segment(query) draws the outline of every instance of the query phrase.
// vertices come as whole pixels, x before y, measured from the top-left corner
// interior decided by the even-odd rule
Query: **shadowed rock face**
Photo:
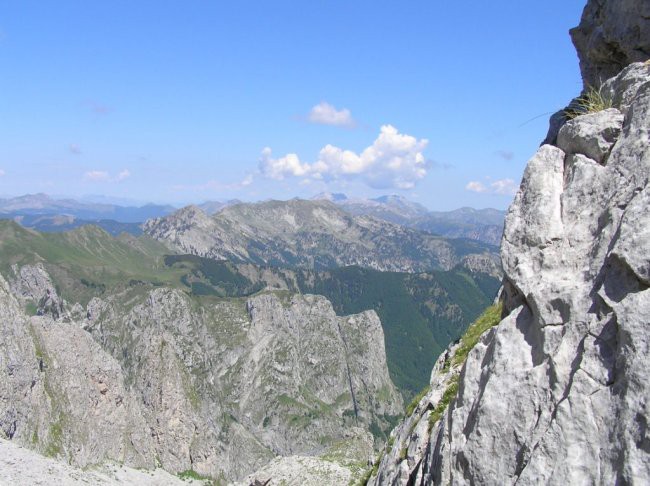
[[[579,26],[571,30],[571,36],[579,56],[581,70],[585,86],[599,86],[606,80],[617,74],[630,63],[644,61],[650,58],[650,3],[644,0],[590,0],[585,9]]]
[[[392,432],[392,445],[371,481],[375,484],[645,484],[650,482],[650,437],[646,428],[650,417],[650,229],[650,65],[636,62],[603,84],[602,93],[614,103],[610,110],[582,115],[562,125],[555,145],[544,144],[528,163],[519,191],[507,214],[501,252],[505,277],[502,295],[504,317],[500,323],[482,336],[459,371],[444,366],[456,350],[452,347],[439,361],[433,371],[431,388],[410,417]],[[458,391],[439,421],[430,426],[429,419],[454,379],[458,379]]]

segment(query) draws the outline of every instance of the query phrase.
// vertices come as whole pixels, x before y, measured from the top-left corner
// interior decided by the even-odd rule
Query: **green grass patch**
[[[11,275],[11,266],[41,263],[45,265],[62,297],[67,300],[85,305],[92,297],[102,294],[110,289],[127,287],[129,281],[137,281],[181,287],[180,280],[184,271],[165,267],[162,259],[165,254],[171,252],[163,245],[145,236],[138,238],[125,235],[115,238],[98,227],[86,226],[68,232],[58,233],[40,233],[24,228],[12,221],[0,220],[0,274]]]
[[[209,481],[211,481],[212,478],[202,475],[191,469],[188,469],[177,474],[178,477],[183,480]]]
[[[384,456],[384,452],[382,451],[374,463],[372,467],[368,469],[364,475],[362,476],[357,484],[359,486],[366,486],[371,478],[377,475],[380,464]]]
[[[62,442],[63,434],[63,430],[61,421],[60,419],[50,424],[48,432],[48,439],[47,445],[43,454],[48,457],[56,457],[60,455],[63,451]]]
[[[395,437],[394,436],[390,436],[387,442],[386,447],[386,454],[388,454],[392,451],[392,447],[393,447],[395,441]]]
[[[456,366],[464,363],[469,353],[478,342],[480,338],[485,332],[499,323],[501,319],[502,311],[502,303],[488,307],[483,313],[467,330],[461,339],[460,345],[452,359],[452,364]]]
[[[31,300],[27,300],[26,304],[25,305],[25,311],[28,316],[33,316],[37,315],[38,309],[37,305]]]
[[[458,390],[458,383],[459,377],[455,375],[450,381],[441,399],[431,413],[429,417],[429,432],[433,427],[440,419],[447,408],[450,402],[456,397]]]
[[[430,386],[427,386],[418,393],[412,400],[406,408],[405,412],[405,416],[408,417],[412,415],[416,408],[419,403],[430,390]]]

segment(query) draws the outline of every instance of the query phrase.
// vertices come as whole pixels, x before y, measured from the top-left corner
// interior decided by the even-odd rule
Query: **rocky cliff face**
[[[451,269],[469,255],[486,260],[485,265],[494,265],[498,258],[492,247],[479,242],[450,240],[381,220],[364,216],[352,216],[329,201],[290,200],[236,205],[225,208],[216,215],[208,216],[197,207],[189,206],[167,217],[147,221],[144,226],[145,233],[167,244],[176,251],[217,259],[282,266],[323,269],[349,265],[356,265],[381,270],[410,272],[437,269]]]
[[[388,376],[382,327],[374,311],[339,318],[325,297],[284,293],[262,293],[248,299],[194,298],[175,288],[137,286],[91,299],[86,306],[69,304],[56,294],[55,287],[43,264],[15,267],[10,285],[0,276],[0,435],[80,468],[110,460],[149,470],[159,465],[173,474],[189,470],[205,476],[230,480],[243,477],[270,461],[275,455],[323,454],[350,441],[370,441],[364,455],[372,454],[372,438],[368,429],[385,430],[402,408],[400,396]],[[40,315],[27,316],[30,307]]]
[[[650,56],[650,3],[644,0],[590,0],[584,10],[580,24],[570,32],[580,59],[580,67],[585,85],[599,87],[603,82],[617,74],[630,63],[646,61]]]
[[[461,364],[453,358],[457,351],[452,347],[434,368],[431,388],[415,408],[412,415],[392,433],[389,450],[371,480],[372,484],[646,484],[650,479],[650,439],[648,432],[650,393],[649,380],[650,252],[650,66],[637,62],[604,84],[602,92],[613,108],[576,117],[560,127],[556,145],[543,145],[528,164],[519,191],[507,215],[501,253],[504,270],[503,320],[483,336]],[[646,2],[592,2],[584,12],[603,11],[605,25],[622,20]],[[584,69],[606,72],[591,61],[589,52],[580,51]]]

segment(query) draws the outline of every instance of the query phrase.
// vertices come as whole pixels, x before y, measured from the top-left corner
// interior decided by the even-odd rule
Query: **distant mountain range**
[[[62,220],[44,220],[47,225],[56,226],[60,223],[65,226],[72,224],[78,220],[95,223],[101,220],[110,220],[121,223],[141,223],[148,219],[172,213],[177,209],[170,205],[164,205],[148,204],[140,207],[101,203],[86,202],[70,199],[56,199],[45,194],[40,193],[5,199],[0,199],[0,218],[13,219],[19,216],[69,216],[74,219]],[[26,226],[30,223],[38,224],[38,220],[31,218],[25,220]]]
[[[68,199],[58,199],[42,193],[11,198],[0,199],[0,219],[13,219],[25,227],[50,232],[67,231],[88,224],[94,224],[114,235],[124,232],[137,235],[142,233],[140,226],[145,220],[167,216],[175,212],[177,208],[171,205],[148,204],[141,206],[132,206],[103,202]],[[430,211],[422,205],[397,195],[389,195],[371,199],[351,198],[339,193],[321,193],[311,200],[327,200],[354,216],[367,216],[449,238],[465,238],[499,246],[506,211],[491,209],[462,208],[452,211]],[[208,215],[214,215],[225,209],[243,203],[235,198],[227,201],[208,201],[196,206]]]
[[[445,212],[441,211],[430,211],[420,204],[411,201],[401,196],[393,195],[380,197],[371,199],[349,198],[343,194],[322,193],[312,199],[317,200],[329,200],[354,215],[370,216],[394,223],[426,231],[435,234],[451,238],[467,238],[485,242],[496,246],[500,245],[505,217],[505,211],[493,209],[475,209],[467,207]]]

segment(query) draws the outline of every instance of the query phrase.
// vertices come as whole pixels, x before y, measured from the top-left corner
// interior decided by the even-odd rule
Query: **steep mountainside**
[[[466,327],[493,299],[501,282],[492,275],[456,268],[450,271],[436,271],[414,274],[379,271],[357,267],[344,267],[321,272],[298,269],[294,270],[217,261],[192,255],[174,255],[165,257],[166,264],[176,269],[188,271],[181,279],[195,295],[234,296],[248,296],[264,288],[323,295],[331,302],[338,316],[373,310],[379,315],[384,330],[388,365],[392,380],[408,398],[428,384],[431,367],[442,350],[463,333]]]
[[[449,240],[368,217],[353,217],[328,201],[291,200],[229,206],[210,218],[197,207],[189,206],[167,217],[146,221],[144,231],[154,238],[164,242],[177,251],[218,259],[264,264],[320,269],[349,265],[357,265],[381,270],[400,271],[425,271],[433,269],[449,269],[466,260],[491,262],[498,261],[493,247],[470,240]]]
[[[114,239],[98,228],[87,227],[70,233],[41,235],[8,222],[0,224],[0,275],[0,435],[49,456],[83,467],[111,459],[139,469],[161,466],[172,473],[184,472],[231,480],[247,475],[280,454],[333,454],[349,441],[366,446],[366,457],[372,452],[372,434],[383,437],[402,409],[401,397],[388,376],[381,323],[374,310],[338,317],[329,301],[321,296],[266,291],[244,298],[191,295],[181,280],[188,271],[163,265],[160,243],[144,239]]]
[[[650,480],[650,439],[648,435],[650,392],[649,382],[650,251],[650,64],[634,63],[605,83],[600,92],[613,108],[586,113],[562,124],[554,145],[544,144],[529,162],[518,193],[507,215],[502,248],[504,270],[503,319],[474,342],[451,348],[435,365],[430,389],[403,424],[393,432],[384,457],[369,482],[376,484],[647,484]],[[626,53],[643,43],[619,37],[614,45],[609,27],[625,25],[634,32],[647,32],[648,18],[636,16],[644,2],[589,1],[579,31],[593,33],[587,49],[603,41],[611,53]],[[577,41],[584,73],[616,71],[625,58],[617,55],[616,64],[583,49],[583,43]]]

